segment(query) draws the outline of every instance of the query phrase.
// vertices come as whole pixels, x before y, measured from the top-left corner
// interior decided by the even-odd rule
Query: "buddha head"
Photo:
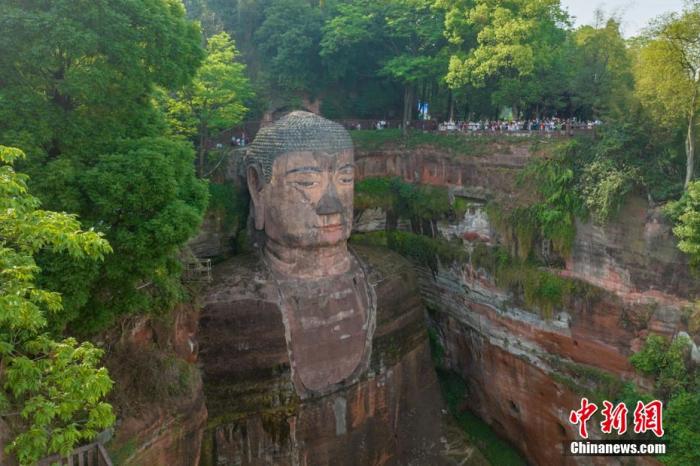
[[[246,176],[253,206],[255,228],[265,232],[266,241],[282,248],[303,250],[327,248],[345,244],[350,235],[352,226],[353,200],[354,157],[352,142],[348,132],[340,125],[308,112],[296,111],[288,114],[272,124],[261,129],[248,149],[246,160]]]

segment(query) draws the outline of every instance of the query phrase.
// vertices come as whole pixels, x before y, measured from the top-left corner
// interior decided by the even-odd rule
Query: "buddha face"
[[[336,245],[347,241],[351,233],[353,208],[354,174],[353,151],[349,149],[335,154],[330,154],[325,152],[299,151],[285,153],[274,160],[270,182],[262,184],[256,174],[249,171],[249,187],[252,194],[256,213],[256,228],[264,228],[267,238],[285,247],[309,249]]]

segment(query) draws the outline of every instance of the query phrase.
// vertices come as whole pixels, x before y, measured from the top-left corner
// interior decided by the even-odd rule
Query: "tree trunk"
[[[208,132],[206,128],[200,128],[200,138],[198,152],[198,174],[201,179],[204,175],[204,166],[205,160],[206,148],[208,141]]]
[[[405,137],[408,133],[408,125],[412,118],[413,98],[412,87],[407,83],[405,87],[404,100],[402,132]]]
[[[448,89],[448,100],[449,116],[449,120],[447,120],[451,122],[454,121],[454,99],[453,94],[451,89]]]
[[[696,103],[698,95],[698,83],[700,76],[700,69],[695,74],[695,83],[692,97],[690,107],[688,127],[686,141],[686,156],[687,158],[686,167],[685,190],[694,177],[695,155],[695,136],[696,114]]]

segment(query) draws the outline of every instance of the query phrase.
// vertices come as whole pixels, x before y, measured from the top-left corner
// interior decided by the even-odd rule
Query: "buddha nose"
[[[343,209],[343,205],[337,195],[337,193],[333,183],[330,183],[328,188],[322,197],[317,205],[316,210],[317,215],[329,215],[342,213]]]

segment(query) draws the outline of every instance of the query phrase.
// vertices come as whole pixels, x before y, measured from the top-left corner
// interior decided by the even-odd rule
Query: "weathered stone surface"
[[[225,217],[225,213],[219,210],[208,210],[205,215],[201,226],[197,235],[189,241],[187,245],[191,250],[195,257],[200,258],[212,258],[225,257],[230,255],[232,251],[232,246],[238,232],[236,226],[226,224]]]
[[[189,466],[198,464],[207,415],[201,380],[194,365],[197,360],[197,346],[195,337],[197,329],[198,311],[190,306],[181,306],[173,311],[173,321],[170,326],[148,318],[140,318],[130,323],[126,332],[120,336],[120,342],[112,345],[128,345],[133,351],[146,350],[152,351],[157,346],[166,357],[182,359],[184,365],[190,364],[188,372],[194,379],[190,382],[187,393],[166,400],[152,399],[145,402],[139,400],[139,407],[128,406],[127,416],[120,416],[114,435],[107,448],[116,464],[137,466],[145,465]],[[128,375],[130,368],[122,372]],[[127,400],[130,404],[138,400]]]
[[[360,232],[360,233],[385,230],[386,228],[387,219],[386,212],[379,208],[374,209],[365,209],[353,222],[353,232]]]
[[[445,364],[467,379],[469,390],[466,405],[517,446],[532,464],[614,464],[617,459],[605,458],[596,460],[561,456],[561,441],[578,438],[567,420],[568,412],[579,405],[582,391],[596,386],[596,370],[626,379],[637,377],[629,363],[629,355],[638,350],[650,331],[671,336],[687,329],[681,311],[698,292],[698,281],[690,277],[686,259],[677,250],[669,226],[658,210],[650,209],[642,198],[630,196],[620,215],[604,228],[588,224],[579,224],[573,252],[562,274],[588,283],[591,294],[573,298],[549,320],[521,307],[508,292],[495,286],[493,277],[466,264],[441,268],[436,276],[424,270],[420,277],[421,293],[431,309],[433,322],[445,350]],[[479,205],[489,199],[518,204],[528,200],[518,196],[514,179],[530,157],[499,153],[487,158],[447,157],[426,148],[402,152],[392,151],[358,154],[358,176],[401,176],[406,180],[448,187],[454,193],[473,199],[475,208],[457,223],[441,224],[439,228],[443,237],[464,239],[466,248],[479,243],[495,244],[497,239]],[[655,464],[655,460],[636,458],[637,464]]]
[[[439,464],[441,426],[440,395],[428,350],[422,303],[415,291],[417,287],[409,263],[387,251],[359,247],[358,256],[366,267],[369,283],[377,297],[377,326],[372,343],[371,363],[367,371],[357,380],[339,387],[326,396],[301,399],[295,391],[276,285],[255,256],[236,258],[216,268],[216,282],[208,296],[200,322],[201,358],[210,419],[203,457],[203,464]]]
[[[273,164],[276,158],[283,154],[302,151],[314,151],[330,153],[336,153],[347,150],[352,150],[353,146],[349,133],[339,124],[323,118],[313,113],[302,111],[294,111],[284,116],[270,125],[261,128],[253,142],[248,149],[247,164],[257,164],[263,173],[266,182],[271,181]]]
[[[645,303],[656,302],[660,304],[682,305],[684,301],[691,300],[700,293],[700,282],[691,275],[687,257],[678,250],[668,221],[658,208],[649,208],[648,203],[641,196],[629,195],[619,214],[603,228],[590,223],[577,223],[577,233],[572,255],[567,264],[569,273],[620,295],[630,302]]]
[[[356,156],[356,175],[358,179],[381,176],[399,176],[406,181],[437,186],[446,186],[454,189],[456,194],[466,197],[484,200],[497,196],[500,198],[515,201],[514,197],[517,192],[517,174],[532,156],[526,146],[515,146],[512,148],[504,146],[500,152],[496,149],[494,153],[485,157],[450,157],[434,148],[424,147],[411,150],[390,150],[371,152],[359,152]],[[523,198],[520,202],[528,201]]]

